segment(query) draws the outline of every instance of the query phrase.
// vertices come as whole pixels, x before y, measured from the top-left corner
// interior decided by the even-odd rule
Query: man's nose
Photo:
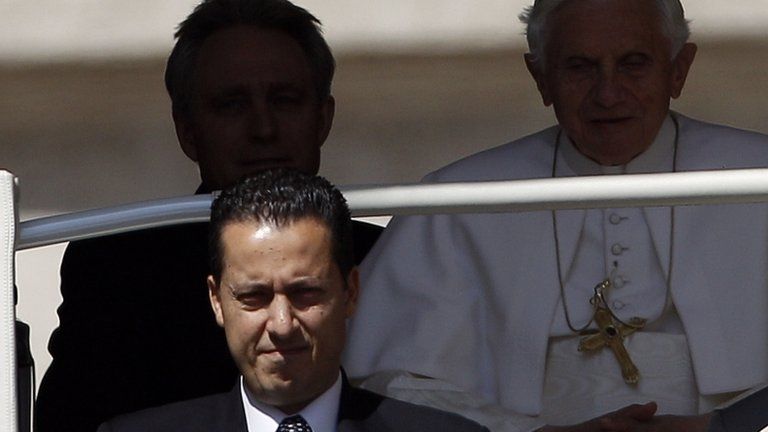
[[[290,336],[296,327],[295,318],[293,308],[289,300],[286,296],[278,295],[273,298],[268,310],[268,320],[266,325],[266,329],[270,336],[277,338],[286,338]]]
[[[254,104],[250,121],[250,130],[252,136],[260,140],[267,140],[274,137],[277,131],[276,118],[272,108],[267,101],[261,101]]]
[[[593,100],[600,106],[606,108],[612,107],[622,102],[625,96],[625,90],[619,74],[614,71],[600,71],[597,75],[593,90]]]

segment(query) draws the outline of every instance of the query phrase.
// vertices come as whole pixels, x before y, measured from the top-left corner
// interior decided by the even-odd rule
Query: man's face
[[[199,52],[193,76],[193,95],[188,113],[174,113],[178,139],[186,155],[199,164],[203,184],[210,189],[220,189],[259,169],[278,167],[291,167],[310,174],[317,174],[320,158],[320,148],[330,132],[334,111],[333,97],[318,100],[311,67],[299,44],[291,37],[281,32],[250,26],[237,26],[218,31],[206,39]]]
[[[545,46],[543,70],[526,58],[529,69],[536,80],[546,106],[552,104],[559,122],[581,153],[604,165],[625,164],[650,146],[668,113],[670,98],[679,97],[696,51],[695,45],[687,44],[675,58],[671,59],[671,42],[662,31],[659,14],[650,0],[582,0],[566,2],[551,14],[547,26],[549,32]]]
[[[331,234],[325,224],[314,218],[304,218],[279,228],[272,225],[253,222],[233,223],[224,226],[221,234],[222,274],[218,281],[211,275],[208,280],[211,301],[218,323],[224,328],[230,351],[249,388],[258,400],[277,407],[287,413],[295,413],[331,386],[338,377],[342,350],[346,336],[345,319],[351,316],[355,308],[358,290],[356,269],[345,279],[332,257]]]

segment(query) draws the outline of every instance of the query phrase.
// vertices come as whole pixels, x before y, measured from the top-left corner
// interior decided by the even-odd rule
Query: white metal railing
[[[655,174],[557,178],[507,181],[400,185],[368,187],[341,188],[354,216],[373,216],[393,214],[460,213],[465,212],[511,212],[560,209],[686,205],[727,203],[768,202],[768,169],[748,169]],[[17,250],[41,246],[59,242],[152,227],[207,220],[212,195],[197,196],[150,201],[96,210],[85,211],[22,222]]]
[[[16,228],[18,223],[16,205],[16,185],[15,178],[12,174],[5,171],[0,171],[0,246],[2,250],[0,257],[0,431],[16,431],[18,427],[18,420],[17,413],[18,405],[16,389],[16,356],[14,286],[14,248],[16,236]]]

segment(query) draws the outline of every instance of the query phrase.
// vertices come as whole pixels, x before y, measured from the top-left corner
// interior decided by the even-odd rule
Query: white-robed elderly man
[[[366,385],[396,397],[456,410],[497,430],[706,430],[712,409],[768,379],[768,206],[760,204],[650,208],[617,208],[507,214],[436,215],[395,218],[363,265],[360,276],[367,288],[352,326],[345,364],[352,377],[367,378]],[[670,100],[680,96],[697,49],[689,40],[689,28],[679,0],[538,0],[520,16],[526,24],[530,51],[524,58],[546,106],[553,106],[559,125],[456,162],[427,176],[425,182],[477,181],[768,167],[768,136],[698,121],[669,110]]]

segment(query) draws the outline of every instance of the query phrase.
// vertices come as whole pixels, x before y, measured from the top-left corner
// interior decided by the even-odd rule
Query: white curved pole
[[[15,321],[14,282],[14,245],[16,238],[17,209],[15,195],[15,177],[7,171],[0,171],[0,249],[0,309],[0,363],[0,431],[14,432],[18,430],[18,403],[17,399]]]
[[[395,214],[460,213],[473,212],[513,212],[559,209],[622,207],[768,202],[768,169],[749,169],[675,173],[556,178],[508,181],[400,185],[341,188],[348,201],[353,216],[373,216]],[[97,210],[92,210],[22,222],[17,250],[25,249],[59,242],[139,229],[189,222],[208,220],[211,195],[195,196],[151,201]]]
[[[20,222],[20,234],[17,250],[32,248],[65,241],[75,240],[129,231],[175,224],[205,221],[209,219],[212,195],[196,195],[192,196],[146,201],[112,207],[71,213]]]
[[[387,186],[370,189],[364,188],[343,190],[355,216],[368,216],[390,214],[466,213],[471,212],[511,212],[568,209],[680,205],[768,202],[768,169],[747,169],[651,174],[613,175],[537,179],[510,181],[450,183]]]

